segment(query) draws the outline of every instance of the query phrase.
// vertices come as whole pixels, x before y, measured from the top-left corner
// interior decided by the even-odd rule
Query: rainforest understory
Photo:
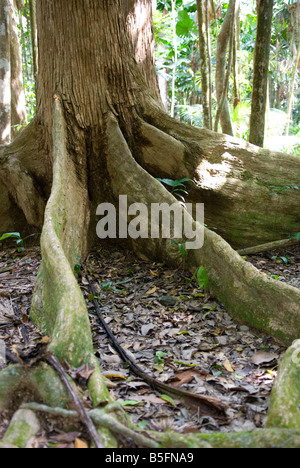
[[[300,339],[300,289],[265,275],[242,257],[238,250],[286,239],[299,232],[299,213],[300,191],[295,189],[299,181],[300,161],[298,157],[264,150],[232,137],[185,125],[169,117],[163,109],[157,91],[135,57],[119,1],[101,3],[101,15],[98,2],[88,1],[88,9],[78,0],[68,2],[68,15],[63,14],[65,3],[59,0],[54,2],[37,2],[39,40],[39,76],[37,116],[11,143],[0,147],[0,221],[3,232],[20,231],[23,236],[41,232],[41,261],[32,298],[30,316],[44,337],[38,348],[36,362],[31,355],[29,362],[11,349],[8,357],[13,363],[0,372],[0,412],[11,409],[15,413],[1,445],[25,446],[38,430],[37,414],[45,412],[67,420],[80,419],[97,447],[118,447],[126,439],[141,447],[296,447],[300,445],[299,365]],[[78,266],[100,242],[96,237],[97,207],[102,202],[117,205],[120,195],[127,195],[129,204],[142,203],[148,207],[153,203],[174,204],[196,231],[204,231],[204,246],[200,249],[188,250],[185,259],[178,245],[185,245],[186,239],[128,239],[126,245],[137,257],[163,263],[170,268],[179,268],[192,274],[201,267],[206,271],[209,281],[209,294],[221,304],[234,321],[255,329],[289,347],[281,363],[273,388],[267,420],[263,429],[238,433],[186,434],[142,429],[134,424],[109,391],[94,350],[87,304],[78,281]],[[189,177],[193,182],[186,201],[205,204],[205,227],[198,224],[173,195],[156,178],[182,179]],[[85,366],[94,370],[87,378],[87,386],[93,409],[86,412],[73,384],[61,369],[63,361],[74,369]],[[201,400],[200,417],[213,410],[218,421],[226,419],[224,404],[218,400],[200,395],[184,395],[185,400]],[[75,31],[86,30],[85,45]],[[165,393],[173,392],[162,383]],[[93,57],[93,68],[87,58]]]

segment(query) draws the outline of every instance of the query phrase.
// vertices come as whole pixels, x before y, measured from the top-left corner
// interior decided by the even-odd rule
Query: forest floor
[[[172,430],[184,433],[197,432],[222,432],[250,430],[264,427],[269,403],[269,399],[279,363],[286,349],[271,338],[233,321],[221,304],[199,288],[192,274],[168,268],[164,265],[141,260],[124,250],[102,249],[89,256],[85,263],[81,279],[81,286],[87,301],[93,335],[95,354],[99,358],[102,370],[113,398],[121,400],[132,421],[142,428],[161,431]],[[31,322],[29,316],[32,293],[40,262],[40,249],[32,248],[24,251],[21,255],[12,250],[0,252],[0,338],[10,350],[16,348],[27,352],[35,348],[42,335]],[[171,398],[152,389],[126,366],[112,346],[97,318],[88,285],[87,274],[95,289],[103,316],[120,344],[145,371],[157,380],[189,392],[217,398],[227,406],[228,424],[220,425],[211,417],[202,415],[183,406],[181,401]],[[300,288],[300,245],[285,251],[267,253],[248,257],[249,261],[266,274]],[[35,447],[53,447],[72,448],[87,437],[82,428],[66,434],[55,419],[49,425],[49,418],[43,422],[42,430],[35,442]],[[10,414],[0,415],[0,441],[9,423]],[[85,379],[81,377],[77,383],[81,386]]]

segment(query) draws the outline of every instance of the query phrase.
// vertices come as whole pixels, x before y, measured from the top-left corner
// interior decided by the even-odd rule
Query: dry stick
[[[285,239],[268,243],[248,248],[236,251],[242,256],[251,255],[253,255],[259,253],[270,251],[284,247],[294,246],[295,245],[300,244],[300,239],[294,238],[292,239]]]
[[[61,379],[68,391],[74,403],[80,419],[81,421],[86,427],[90,435],[96,444],[96,448],[105,448],[101,440],[100,439],[96,429],[91,419],[87,413],[80,400],[68,378],[66,373],[62,367],[58,360],[55,356],[52,356],[48,358],[47,357],[46,362],[53,367],[60,376]]]
[[[151,439],[149,439],[142,435],[127,427],[110,417],[102,421],[102,417],[108,412],[116,411],[120,409],[120,405],[115,403],[106,406],[101,412],[101,416],[98,415],[97,410],[92,410],[87,414],[65,373],[56,357],[52,357],[45,359],[59,374],[62,380],[69,392],[76,407],[77,411],[69,411],[62,408],[54,408],[35,403],[27,403],[22,405],[22,408],[33,409],[31,410],[43,412],[57,416],[66,417],[70,417],[81,420],[87,428],[89,433],[95,442],[97,448],[104,448],[92,421],[94,418],[95,423],[113,430],[117,433],[123,434],[131,438],[145,447],[155,448],[158,445]],[[6,349],[6,358],[10,363],[23,365],[22,363],[14,353]]]

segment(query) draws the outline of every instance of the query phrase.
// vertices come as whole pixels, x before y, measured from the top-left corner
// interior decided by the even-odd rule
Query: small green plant
[[[153,361],[155,365],[153,366],[155,370],[162,372],[164,367],[165,362],[165,358],[167,357],[166,353],[162,351],[158,351],[157,350],[156,355],[153,360]]]
[[[21,234],[18,232],[13,232],[11,233],[7,233],[3,234],[0,238],[0,242],[7,239],[14,239],[16,242],[17,247],[17,251],[18,253],[22,253],[24,251],[24,247],[23,245],[25,240],[37,234],[32,234],[24,238],[22,238]]]
[[[272,260],[275,260],[277,264],[278,263],[281,263],[281,261],[285,263],[287,266],[288,262],[288,258],[287,258],[283,256],[274,256],[273,255]]]
[[[74,269],[75,274],[78,275],[82,267],[82,264],[80,263],[81,257],[79,256],[77,256],[78,262],[75,264]]]
[[[156,353],[156,357],[154,359],[154,363],[158,365],[160,365],[164,364],[164,359],[166,356],[166,354],[162,351],[157,351]]]
[[[186,178],[179,180],[165,179],[157,178],[158,181],[164,185],[171,187],[171,192],[176,198],[180,199],[181,203],[185,205],[185,196],[189,194],[188,193],[186,186],[187,183],[190,182],[194,183],[193,179]]]
[[[79,263],[76,263],[74,269],[76,275],[78,275],[82,267],[83,266]]]
[[[286,186],[275,186],[270,189],[270,195],[276,195],[283,196],[286,190],[299,190],[299,186],[297,185],[292,185],[294,186],[288,185],[284,185]]]
[[[122,292],[124,291],[115,288],[115,286],[128,283],[132,281],[134,279],[132,278],[127,280],[119,282],[105,282],[101,284],[102,290],[103,290],[107,291],[112,290],[116,292]]]
[[[187,252],[185,248],[184,244],[181,243],[176,241],[177,240],[172,239],[171,242],[175,245],[177,245],[180,251],[182,256],[184,259],[185,261],[187,258]]]
[[[202,266],[197,269],[196,270],[192,277],[190,281],[191,283],[196,277],[198,285],[199,289],[207,290],[209,286],[209,278],[206,269]]]

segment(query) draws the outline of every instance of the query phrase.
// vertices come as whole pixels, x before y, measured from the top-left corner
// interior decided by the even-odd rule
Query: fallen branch
[[[80,400],[71,383],[68,378],[66,373],[60,364],[56,357],[52,356],[45,360],[59,373],[60,377],[68,391],[70,395],[78,413],[79,417],[81,421],[86,427],[90,435],[96,444],[96,448],[105,448],[101,441],[98,434],[96,429],[91,419],[88,415]]]
[[[268,243],[248,248],[237,251],[239,255],[243,256],[252,255],[277,249],[293,246],[299,244],[300,244],[300,239],[294,238],[290,238],[292,239],[285,239]]]
[[[87,279],[90,291],[93,297],[93,304],[100,322],[110,339],[112,344],[123,360],[124,362],[128,363],[130,368],[137,376],[141,378],[151,387],[160,392],[165,393],[171,396],[182,400],[187,406],[196,407],[201,414],[211,416],[221,425],[227,424],[231,421],[226,414],[225,405],[218,399],[192,393],[178,389],[164,383],[158,381],[144,371],[132,358],[118,342],[110,328],[105,321],[98,302],[96,298],[96,293],[87,274]]]
[[[55,356],[49,356],[44,359],[59,375],[71,398],[75,406],[78,413],[79,418],[86,427],[88,432],[94,441],[97,448],[104,448],[96,429],[93,423],[82,404],[67,375],[58,360]],[[16,354],[6,349],[6,357],[11,363],[18,364],[18,363],[22,366],[26,365],[26,361],[28,361],[28,366],[37,363],[31,358],[27,358]],[[38,359],[39,361],[44,357],[41,355]],[[37,347],[37,354],[39,354],[39,347]],[[31,351],[30,355],[34,354]]]

